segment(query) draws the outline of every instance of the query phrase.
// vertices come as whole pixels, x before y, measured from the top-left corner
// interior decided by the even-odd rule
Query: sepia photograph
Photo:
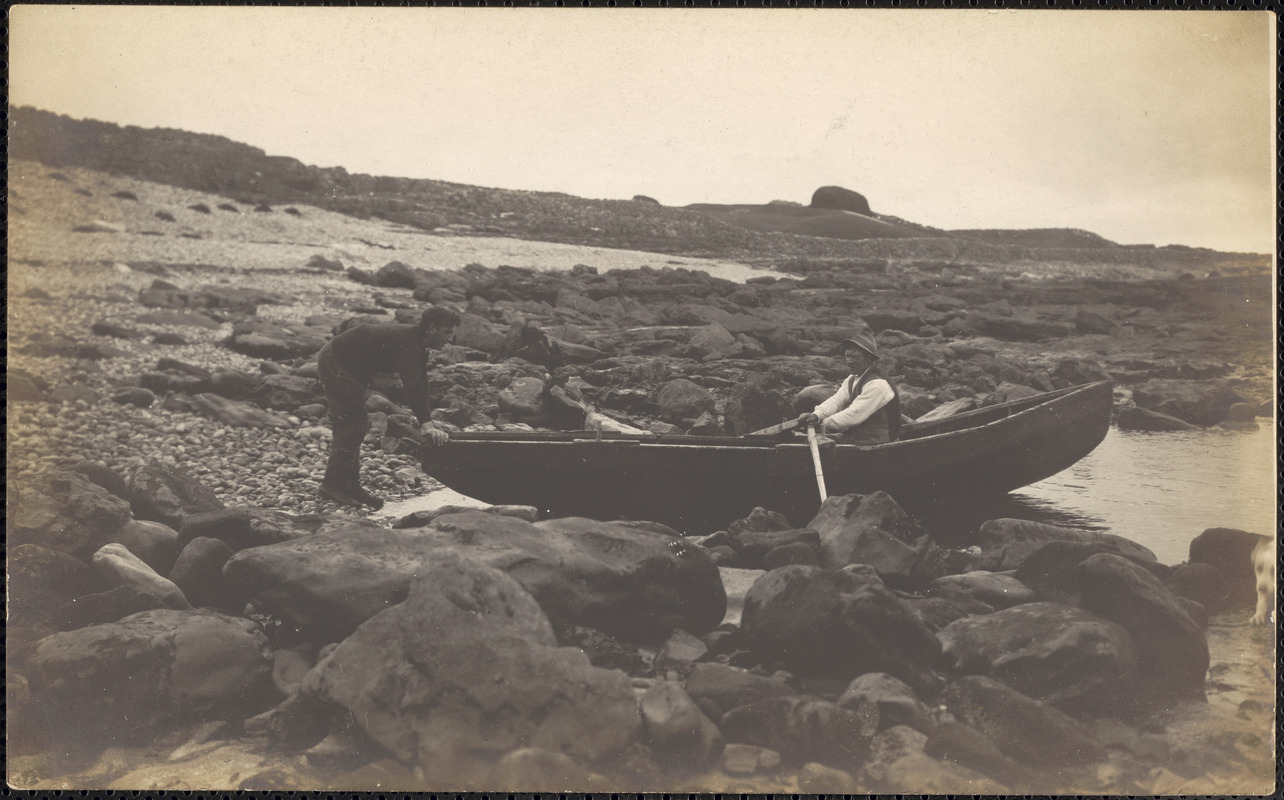
[[[13,5],[8,16],[5,735],[7,786],[24,790],[1056,795],[1273,795],[1277,765],[1276,15],[1270,11],[766,9],[340,8]]]

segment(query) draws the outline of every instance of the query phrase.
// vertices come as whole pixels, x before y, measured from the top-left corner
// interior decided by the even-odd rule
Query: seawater
[[[974,544],[976,525],[988,518],[1013,517],[1118,534],[1150,548],[1162,563],[1177,564],[1188,559],[1190,541],[1207,528],[1227,526],[1270,536],[1276,530],[1277,474],[1274,424],[1265,420],[1254,430],[1205,429],[1197,431],[1153,433],[1111,430],[1098,448],[1068,470],[1002,498],[966,509],[933,509],[923,514],[924,522],[948,544]]]

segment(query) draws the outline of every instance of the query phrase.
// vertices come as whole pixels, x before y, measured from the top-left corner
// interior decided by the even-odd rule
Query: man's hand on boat
[[[798,423],[799,427],[805,429],[810,426],[818,426],[820,422],[819,418],[815,413],[808,412],[801,414],[798,418]]]
[[[434,447],[441,446],[447,443],[449,439],[449,435],[446,431],[439,429],[431,422],[426,422],[420,427],[420,432],[423,436],[426,443]]]
[[[814,413],[808,412],[800,415],[797,421],[799,430],[803,430],[815,426],[818,430],[816,436],[816,440],[818,447],[825,449],[834,447],[837,442],[835,439],[820,433],[820,418]]]

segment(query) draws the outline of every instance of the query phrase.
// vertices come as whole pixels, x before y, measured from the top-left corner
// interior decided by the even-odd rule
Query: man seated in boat
[[[377,509],[383,505],[382,500],[362,488],[359,481],[360,447],[369,426],[365,403],[368,390],[374,375],[396,373],[401,378],[407,403],[421,425],[421,431],[433,445],[442,445],[449,439],[448,434],[432,425],[427,388],[427,362],[430,351],[439,349],[452,340],[460,318],[454,311],[434,306],[424,312],[418,325],[392,323],[359,325],[337,334],[318,354],[319,375],[326,396],[333,433],[325,474],[318,490],[321,496],[344,505],[367,505]]]
[[[896,441],[899,436],[901,418],[898,394],[890,382],[877,371],[877,363],[880,358],[872,331],[862,330],[840,343],[840,351],[851,373],[843,382],[837,392],[810,412],[799,416],[799,426],[818,425],[820,432],[843,444],[873,445]]]

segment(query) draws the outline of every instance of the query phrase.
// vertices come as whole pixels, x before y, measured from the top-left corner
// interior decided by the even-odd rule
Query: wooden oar
[[[815,475],[820,497],[822,504],[827,498],[827,494],[815,429],[813,425],[809,425],[807,431],[809,446],[815,470]]]
[[[779,424],[745,434],[747,436],[770,435],[781,433],[787,431],[792,430],[799,426],[799,419],[795,418]]]

